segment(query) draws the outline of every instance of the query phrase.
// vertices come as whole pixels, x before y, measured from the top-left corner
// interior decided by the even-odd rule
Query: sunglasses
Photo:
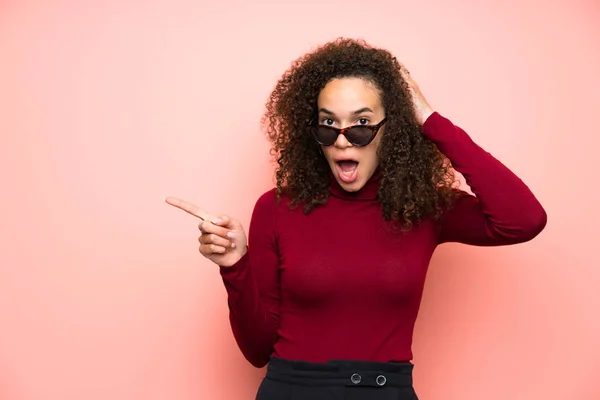
[[[324,125],[313,125],[311,128],[312,133],[316,141],[323,146],[330,146],[334,144],[340,134],[343,134],[348,141],[353,145],[358,146],[366,146],[371,143],[380,129],[387,120],[385,117],[382,121],[375,125],[357,125],[341,129]]]

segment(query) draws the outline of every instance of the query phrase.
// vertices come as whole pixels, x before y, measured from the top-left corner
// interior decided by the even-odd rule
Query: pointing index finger
[[[184,211],[194,216],[204,220],[208,218],[208,213],[201,208],[191,203],[181,199],[171,197],[167,197],[165,200],[167,203]]]

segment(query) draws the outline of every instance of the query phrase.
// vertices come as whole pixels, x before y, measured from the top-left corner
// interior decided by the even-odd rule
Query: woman
[[[432,108],[408,72],[387,50],[376,49],[361,41],[339,39],[299,58],[285,73],[270,96],[263,121],[272,144],[272,152],[278,162],[276,187],[260,197],[254,207],[248,239],[240,223],[227,215],[212,215],[183,200],[168,198],[167,202],[200,218],[200,253],[218,265],[227,291],[232,330],[243,355],[257,368],[270,364],[256,399],[417,399],[412,386],[411,341],[429,261],[437,245],[448,241],[484,246],[518,244],[532,239],[545,227],[547,214],[526,185],[501,163],[474,143],[467,134]],[[471,195],[456,188],[453,168],[462,173],[475,195]]]

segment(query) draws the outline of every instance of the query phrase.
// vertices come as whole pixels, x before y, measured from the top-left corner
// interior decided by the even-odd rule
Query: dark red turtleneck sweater
[[[231,325],[237,342],[245,357],[256,367],[267,365],[271,354],[287,359],[321,362],[334,359],[348,359],[386,362],[412,360],[411,343],[428,265],[436,246],[445,242],[458,242],[481,246],[506,245],[528,241],[537,235],[546,225],[546,212],[525,184],[507,168],[473,142],[467,134],[438,113],[433,113],[424,124],[423,132],[451,161],[456,170],[462,173],[476,197],[466,194],[438,221],[425,221],[407,233],[392,231],[382,219],[380,205],[376,198],[379,181],[375,175],[360,192],[347,193],[332,178],[331,195],[326,204],[305,215],[300,207],[292,212],[285,201],[276,204],[274,188],[257,200],[250,224],[248,253],[233,267],[219,269],[227,290]]]

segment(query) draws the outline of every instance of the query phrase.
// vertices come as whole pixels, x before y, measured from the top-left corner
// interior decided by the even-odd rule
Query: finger
[[[232,242],[231,240],[212,234],[204,234],[200,236],[199,235],[198,241],[202,244],[215,244],[215,245],[227,248],[233,248],[235,247]]]
[[[229,226],[231,222],[231,218],[225,214],[221,214],[212,218],[211,221],[213,224],[225,227]]]
[[[208,215],[203,219],[210,221],[212,224],[224,227],[228,227],[231,223],[231,219],[226,215],[214,216],[215,215],[208,216]],[[199,225],[199,229],[202,231],[201,225],[202,227],[202,221],[200,221]]]
[[[400,69],[402,73],[406,73],[409,74],[409,72],[407,68],[404,63],[398,62],[399,66],[400,64]]]
[[[206,257],[210,257],[211,255],[218,254],[223,254],[228,250],[224,247],[212,244],[204,244],[199,247],[199,249],[200,253]]]
[[[208,214],[205,210],[189,202],[177,198],[171,197],[167,197],[165,200],[167,203],[184,211],[194,216],[204,220],[208,218]]]
[[[406,81],[410,84],[414,84],[414,81],[411,75],[410,76],[410,71],[408,70],[404,64],[400,63],[401,68],[400,70],[401,74],[405,81]]]
[[[199,223],[199,229],[203,235],[208,234],[214,234],[223,238],[230,239],[235,239],[235,233],[225,227],[217,225],[208,220],[204,220]]]

